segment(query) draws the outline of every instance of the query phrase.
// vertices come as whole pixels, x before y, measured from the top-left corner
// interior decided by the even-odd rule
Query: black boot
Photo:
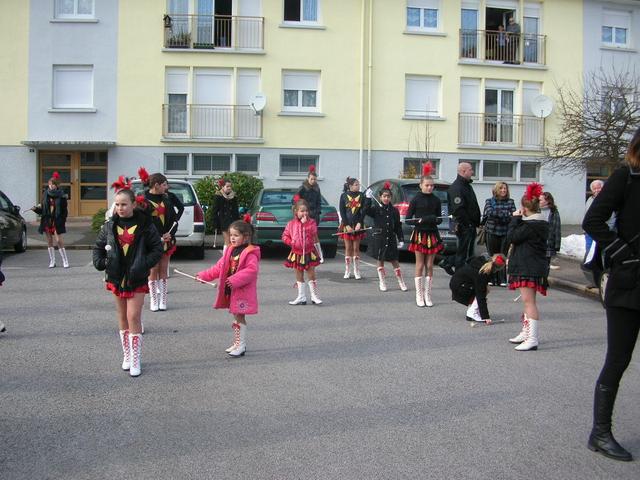
[[[600,452],[605,456],[620,461],[633,461],[632,455],[621,446],[614,438],[611,431],[611,419],[618,388],[606,386],[598,383],[596,385],[594,399],[594,421],[593,428],[588,441],[588,448],[593,451]]]

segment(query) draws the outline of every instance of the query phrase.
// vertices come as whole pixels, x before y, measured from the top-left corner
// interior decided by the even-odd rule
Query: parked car
[[[393,180],[382,180],[374,183],[367,188],[371,189],[376,199],[379,199],[379,193],[386,181],[391,184],[392,197],[395,207],[399,210],[401,221],[404,221],[411,201],[419,191],[419,179],[391,179]],[[441,238],[444,244],[444,254],[454,254],[457,249],[457,238],[452,230],[453,224],[448,218],[443,218],[441,223],[438,227]],[[449,216],[447,197],[447,191],[450,184],[447,182],[436,181],[435,184],[434,193],[440,199],[442,207],[441,216]],[[405,239],[405,244],[400,250],[407,250],[410,237],[414,226],[403,223],[403,232]],[[373,219],[367,216],[365,219],[365,226],[369,227],[373,225]],[[367,245],[368,240],[368,236],[361,241],[361,245]]]
[[[599,264],[592,268],[585,267],[584,260],[581,264],[581,269],[586,279],[588,284],[594,285],[598,290],[598,295],[601,302],[604,307],[604,298],[606,287],[609,277],[609,269],[603,269]]]
[[[203,259],[205,246],[205,229],[204,212],[200,204],[195,190],[189,181],[181,179],[168,178],[169,190],[181,200],[185,208],[184,212],[179,222],[178,229],[176,233],[176,243],[179,248],[189,248],[194,259]],[[142,194],[144,189],[142,182],[135,179],[132,183],[133,192],[137,195]],[[113,205],[107,210],[106,219],[111,216],[113,209]]]
[[[255,243],[263,246],[282,245],[282,234],[287,223],[293,218],[292,200],[298,189],[290,188],[269,188],[260,190],[253,200],[248,212],[251,216],[251,221],[256,233]],[[334,258],[337,250],[337,236],[332,235],[337,232],[339,225],[339,218],[336,208],[330,205],[323,196],[321,203],[320,223],[318,227],[318,235],[325,258]]]
[[[13,204],[7,196],[0,190],[0,248],[12,248],[17,252],[24,252],[27,247],[27,236],[26,223],[20,212],[20,207]]]

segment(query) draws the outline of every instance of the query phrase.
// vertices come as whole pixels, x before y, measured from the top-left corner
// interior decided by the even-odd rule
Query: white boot
[[[155,312],[159,311],[158,292],[157,290],[158,286],[158,280],[149,280],[148,283],[149,290],[150,306],[150,311]]]
[[[309,280],[308,283],[310,294],[312,304],[314,304],[318,305],[322,304],[322,301],[319,296],[317,286],[317,281],[315,280]]]
[[[240,324],[234,321],[232,324],[232,328],[234,332],[234,339],[232,345],[231,345],[226,349],[225,350],[226,353],[230,353],[232,351],[236,349],[240,342]]]
[[[130,357],[130,376],[135,377],[139,376],[141,373],[141,361],[142,339],[143,338],[141,334],[133,334],[129,333]]]
[[[167,279],[161,279],[157,281],[159,287],[158,304],[158,309],[161,311],[166,311],[167,307]]]
[[[353,259],[353,264],[354,278],[357,280],[361,279],[360,269],[359,265],[360,257],[358,256],[354,256]]]
[[[50,259],[49,267],[47,268],[52,268],[56,267],[55,255],[55,251],[54,247],[48,247],[48,251]]]
[[[478,299],[474,298],[473,302],[470,304],[467,310],[466,315],[466,319],[469,321],[473,321],[482,322],[483,320],[481,317],[478,306],[477,300]]]
[[[386,278],[386,272],[384,268],[385,267],[378,267],[377,270],[378,275],[379,279],[379,290],[382,291],[387,291]]]
[[[0,323],[0,333],[5,332],[6,330],[6,329],[5,325],[1,322]]]
[[[314,246],[318,254],[319,260],[320,264],[324,263],[323,252],[320,243],[314,243]]]
[[[350,267],[352,259],[351,257],[347,256],[345,256],[345,270],[344,277],[342,277],[346,279],[350,278]]]
[[[63,264],[63,268],[69,268],[69,263],[65,248],[59,248],[59,252],[62,259]]]
[[[519,344],[525,341],[527,337],[528,324],[528,320],[527,315],[523,313],[521,317],[522,328],[519,334],[515,337],[509,339],[509,342],[516,344]]]
[[[394,271],[396,277],[400,288],[403,291],[407,291],[408,289],[405,282],[401,271],[400,268],[395,268]]]
[[[538,337],[538,320],[529,318],[528,319],[527,337],[524,342],[516,346],[514,350],[522,351],[537,350],[539,344]]]
[[[416,294],[416,303],[418,307],[425,307],[424,290],[424,277],[420,276],[414,278],[415,282]]]
[[[306,305],[306,301],[305,284],[304,282],[296,282],[298,290],[298,296],[293,301],[287,302],[291,305]]]
[[[126,371],[130,369],[130,353],[129,334],[129,330],[119,330],[120,340],[123,352],[123,356],[122,369]]]
[[[431,298],[432,282],[432,277],[426,275],[425,280],[425,305],[428,307],[432,307],[433,303]]]
[[[238,339],[238,343],[234,345],[236,347],[228,353],[229,356],[234,357],[240,357],[245,355],[246,349],[246,330],[247,326],[245,324],[237,323],[238,327],[236,333]]]

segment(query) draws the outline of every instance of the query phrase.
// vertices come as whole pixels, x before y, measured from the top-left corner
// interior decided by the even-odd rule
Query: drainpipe
[[[368,128],[367,139],[368,143],[367,152],[367,184],[371,184],[371,147],[372,143],[371,139],[372,133],[372,50],[373,32],[372,28],[373,12],[373,0],[369,0],[369,9],[368,54]]]
[[[364,111],[365,107],[364,100],[365,99],[364,92],[365,87],[364,70],[364,59],[365,37],[365,18],[366,0],[362,0],[361,17],[361,28],[360,51],[360,107],[359,130],[359,146],[358,169],[358,177],[362,183],[363,179],[363,161],[364,139]]]

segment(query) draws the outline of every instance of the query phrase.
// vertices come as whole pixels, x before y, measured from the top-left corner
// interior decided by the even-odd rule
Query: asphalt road
[[[415,307],[411,264],[402,264],[411,292],[401,293],[391,280],[389,292],[378,292],[374,267],[363,265],[364,280],[343,280],[341,257],[319,268],[319,289],[325,305],[290,307],[287,302],[295,297],[293,274],[282,266],[282,256],[272,255],[262,261],[260,280],[261,314],[249,318],[247,356],[230,360],[223,351],[232,338],[230,314],[212,309],[214,289],[174,275],[169,282],[169,309],[166,313],[144,313],[143,375],[135,380],[120,370],[121,357],[112,295],[104,290],[101,274],[92,269],[89,251],[69,251],[72,269],[49,269],[46,250],[6,256],[3,268],[8,280],[0,290],[0,317],[9,331],[0,335],[0,479],[487,479],[640,479],[640,461],[620,464],[585,449],[591,419],[592,389],[605,352],[604,311],[596,301],[555,290],[541,300],[540,349],[536,352],[516,352],[506,340],[519,331],[520,304],[512,302],[516,293],[496,288],[489,299],[493,319],[507,319],[504,324],[470,329],[464,318],[464,307],[451,302],[446,273],[436,269],[433,308]],[[615,436],[627,448],[640,458],[640,364],[637,353],[621,387],[615,418]],[[204,262],[176,258],[171,266],[193,273],[219,258],[219,251],[208,251]]]

